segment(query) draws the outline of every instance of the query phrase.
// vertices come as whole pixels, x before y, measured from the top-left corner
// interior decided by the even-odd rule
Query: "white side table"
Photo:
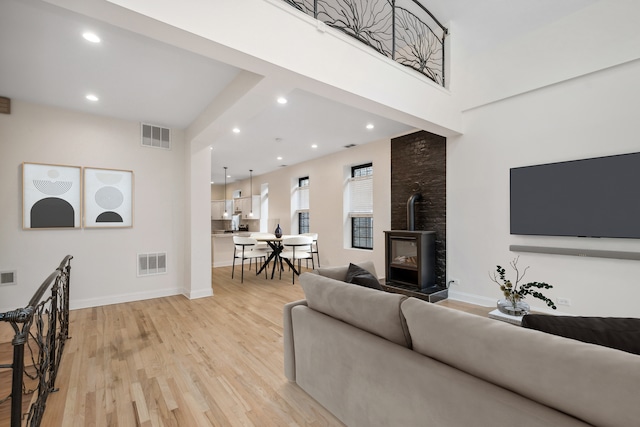
[[[501,312],[497,309],[495,309],[488,314],[488,317],[494,319],[502,321],[516,325],[521,326],[523,316],[514,316],[506,314]]]

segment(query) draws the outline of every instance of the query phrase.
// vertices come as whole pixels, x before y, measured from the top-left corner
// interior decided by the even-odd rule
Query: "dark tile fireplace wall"
[[[410,196],[417,192],[422,193],[422,200],[415,202],[415,230],[436,231],[436,285],[446,287],[446,138],[424,131],[396,138],[391,140],[391,230],[407,230],[407,202]]]

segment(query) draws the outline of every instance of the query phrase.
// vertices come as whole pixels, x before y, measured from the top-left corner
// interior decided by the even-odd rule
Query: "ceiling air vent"
[[[352,148],[356,146],[356,144],[347,144],[349,145],[345,145],[344,148]]]
[[[171,135],[170,129],[152,125],[143,123],[141,123],[141,142],[143,146],[156,148],[169,149],[171,148]]]

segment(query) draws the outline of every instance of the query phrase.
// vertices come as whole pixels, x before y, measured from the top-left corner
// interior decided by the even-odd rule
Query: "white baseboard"
[[[222,267],[232,266],[233,264],[231,260],[231,262],[227,261],[222,261],[218,262],[214,262],[212,266],[213,268]]]
[[[489,307],[496,307],[496,305],[498,298],[490,298],[462,292],[457,291],[449,287],[448,294],[448,298],[454,300],[460,301],[477,305]]]
[[[164,289],[145,292],[130,293],[104,297],[91,298],[78,300],[72,298],[70,302],[70,308],[71,310],[101,306],[115,304],[158,298],[183,294],[183,289],[179,288],[167,288],[169,289]]]
[[[213,288],[208,288],[210,289],[206,289],[189,292],[182,292],[182,295],[189,299],[196,299],[208,297],[213,296]]]
[[[496,307],[498,297],[494,298],[485,297],[452,290],[450,286],[448,294],[449,299],[460,301],[482,306],[491,307]],[[571,315],[561,310],[555,310],[544,307],[532,306],[531,310],[538,313],[558,315]],[[528,303],[532,303],[533,297],[531,300],[527,300]]]

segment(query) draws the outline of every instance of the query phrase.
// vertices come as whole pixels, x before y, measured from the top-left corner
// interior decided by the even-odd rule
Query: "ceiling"
[[[243,70],[38,0],[0,0],[0,96],[177,129],[188,129],[239,75]],[[287,104],[279,104],[271,92],[257,91],[245,102],[251,105],[250,111],[228,121],[241,130],[238,134],[226,129],[212,139],[212,181],[223,182],[223,167],[227,165],[230,181],[248,178],[250,168],[255,176],[341,150],[348,144],[358,145],[407,133],[412,127],[330,100],[295,87],[283,85],[282,95],[287,97]],[[592,3],[597,0],[536,0],[425,0],[430,10],[444,23],[454,21],[461,45],[471,55],[480,53],[508,38],[547,23]],[[101,44],[90,43],[81,37],[86,30],[101,36]],[[89,92],[97,95],[100,101],[94,102],[84,99]],[[373,129],[366,129],[367,124],[374,125]]]

